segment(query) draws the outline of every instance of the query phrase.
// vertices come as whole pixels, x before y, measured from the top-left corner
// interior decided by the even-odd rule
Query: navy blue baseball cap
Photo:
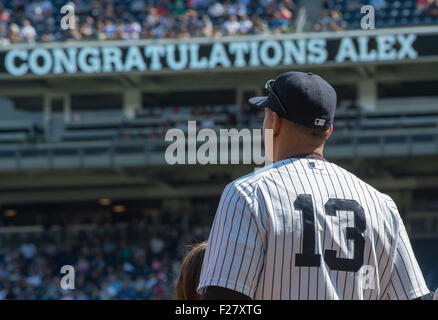
[[[330,84],[319,76],[309,72],[305,73],[301,72],[287,72],[280,75],[274,80],[269,80],[265,85],[268,95],[260,97],[253,97],[248,100],[251,105],[258,107],[269,108],[274,111],[280,116],[291,121],[308,127],[326,129],[330,128],[333,122],[337,101],[337,97],[336,92]]]

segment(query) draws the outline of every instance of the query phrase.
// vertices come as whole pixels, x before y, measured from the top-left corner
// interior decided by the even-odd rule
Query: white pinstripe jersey
[[[227,185],[222,195],[209,237],[198,289],[201,294],[206,286],[222,286],[242,293],[254,299],[329,299],[413,299],[429,293],[403,224],[392,198],[379,192],[349,172],[330,162],[310,156],[305,158],[289,158],[238,179]]]

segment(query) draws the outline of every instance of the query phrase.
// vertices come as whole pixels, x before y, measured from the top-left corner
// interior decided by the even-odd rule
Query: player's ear
[[[282,120],[281,119],[281,118],[276,112],[272,111],[272,122],[273,136],[275,136],[279,134],[280,129]]]
[[[333,125],[331,125],[329,129],[329,131],[326,139],[330,139],[329,138],[331,135],[333,131]]]

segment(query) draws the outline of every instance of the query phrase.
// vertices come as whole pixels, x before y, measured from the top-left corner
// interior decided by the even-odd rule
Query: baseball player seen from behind
[[[273,164],[238,179],[227,185],[221,197],[209,237],[198,288],[201,299],[293,299],[297,300],[380,299],[415,299],[430,294],[413,251],[405,228],[393,199],[378,191],[349,172],[323,158],[324,144],[331,135],[336,104],[336,92],[327,82],[313,73],[287,72],[266,83],[267,96],[251,98],[249,104],[265,109],[264,130],[272,129],[273,141],[265,141],[265,149],[273,152],[268,155]]]

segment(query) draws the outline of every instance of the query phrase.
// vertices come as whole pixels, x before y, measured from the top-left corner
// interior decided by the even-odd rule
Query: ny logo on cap
[[[314,124],[318,126],[324,126],[326,120],[324,119],[317,118],[316,117],[315,122]]]

